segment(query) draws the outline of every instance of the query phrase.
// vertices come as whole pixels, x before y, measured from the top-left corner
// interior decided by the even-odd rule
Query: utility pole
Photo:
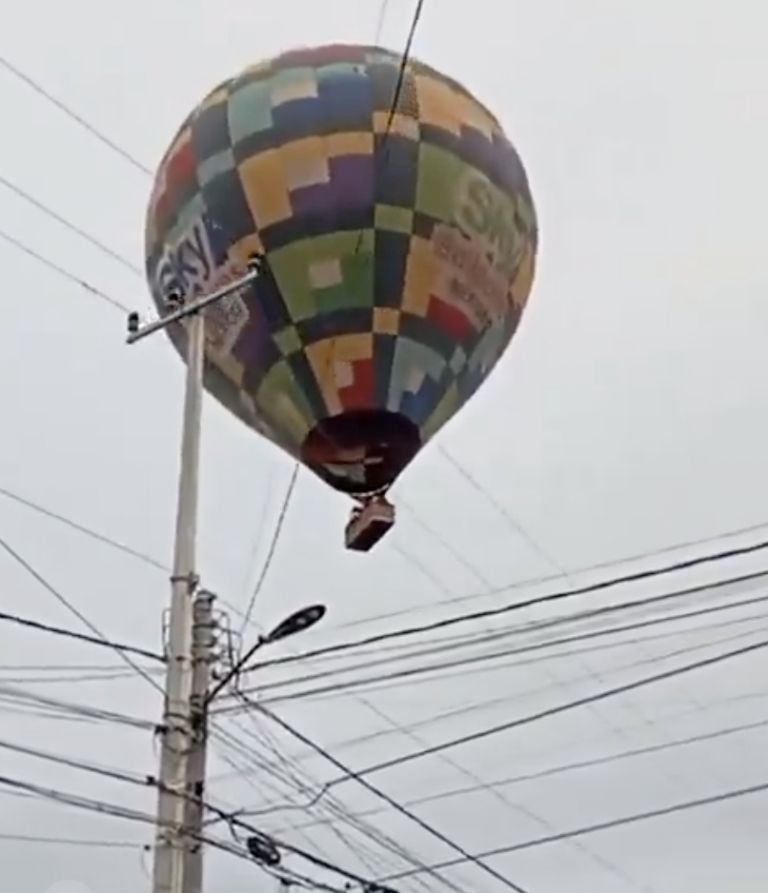
[[[174,563],[168,637],[166,691],[160,767],[155,854],[153,870],[153,893],[182,893],[185,848],[186,842],[184,833],[187,798],[188,763],[192,740],[191,719],[192,669],[192,615],[193,599],[197,584],[196,569],[196,543],[204,339],[204,316],[199,312],[191,316],[187,330],[187,369],[184,405]]]
[[[233,679],[258,648],[310,628],[326,614],[324,605],[312,605],[293,613],[257,642],[213,689],[209,690],[212,662],[215,656],[216,624],[213,615],[213,594],[197,590],[196,551],[205,332],[204,309],[254,282],[261,273],[263,259],[255,255],[249,262],[246,274],[215,292],[186,301],[177,295],[167,297],[168,313],[142,326],[137,313],[128,314],[128,344],[132,344],[179,321],[187,320],[186,374],[171,601],[166,655],[167,661],[158,794],[157,821],[151,893],[203,893],[203,843],[201,839],[204,823],[208,708],[211,700]]]
[[[191,722],[193,740],[188,763],[188,778],[185,822],[188,838],[183,876],[182,893],[203,893],[204,845],[201,839],[204,825],[204,805],[208,732],[207,723],[207,700],[212,664],[216,658],[216,623],[213,612],[214,595],[203,590],[196,597],[193,608],[193,672],[191,706],[192,711]]]
[[[132,344],[187,318],[187,363],[180,462],[177,515],[167,653],[167,666],[158,793],[157,823],[151,893],[184,893],[184,872],[188,865],[186,829],[190,754],[195,751],[191,703],[193,674],[192,657],[193,603],[198,581],[196,570],[196,545],[205,327],[204,309],[249,285],[259,277],[262,259],[254,256],[245,275],[215,292],[186,301],[179,295],[167,296],[168,313],[142,327],[138,314],[129,313],[127,343]]]

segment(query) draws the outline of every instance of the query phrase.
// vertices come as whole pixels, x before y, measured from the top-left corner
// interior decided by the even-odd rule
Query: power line
[[[358,770],[357,775],[369,775],[470,743],[488,738],[504,732],[636,690],[683,675],[723,663],[768,648],[768,639],[738,648],[685,665],[642,678],[580,698],[510,721],[480,730],[386,761]],[[339,777],[328,782],[318,796],[323,796],[327,790],[348,779],[344,777]]]
[[[0,683],[0,696],[6,700],[33,703],[51,709],[81,717],[115,723],[140,729],[153,731],[157,728],[157,724],[134,716],[53,698],[26,691],[16,687]]]
[[[28,499],[13,491],[0,487],[0,495],[52,520],[56,521],[73,530],[101,543],[124,553],[142,562],[159,570],[170,572],[170,568],[162,562],[152,556],[131,547],[94,529],[83,525],[38,503]]]
[[[244,757],[258,769],[262,769],[276,778],[292,787],[296,787],[296,778],[286,778],[284,772],[281,774],[267,764],[261,762],[254,757],[253,748],[250,744],[241,744],[236,738],[232,738],[237,746],[235,750],[239,752],[242,749]],[[350,825],[362,833],[366,833],[367,829],[362,828],[359,821],[355,821],[355,817],[344,810],[338,809],[334,811],[336,817],[346,824]],[[367,891],[369,887],[372,892],[375,888],[375,884],[368,882],[368,887],[363,879],[345,871],[340,874],[348,880],[360,883]],[[424,863],[412,856],[405,850],[398,848],[397,855],[406,860],[419,867],[423,867]],[[252,832],[256,829],[242,821],[242,814],[240,810],[231,814],[238,820],[234,822],[235,826]],[[230,815],[226,814],[220,814],[214,811],[217,820],[222,820],[232,823]],[[380,841],[375,841],[395,852],[390,844],[390,840],[384,834],[384,842]],[[278,840],[275,836],[270,834],[268,839],[280,847],[284,847],[284,843]],[[216,731],[217,736],[225,736],[225,738],[234,737],[220,729]],[[302,856],[312,862],[312,857],[308,854],[300,850],[296,855]],[[297,789],[301,793],[306,793],[306,786],[300,785]],[[323,864],[319,864],[318,867],[328,867]],[[269,785],[275,790],[277,790],[273,785]],[[228,760],[227,761],[231,765],[235,765]],[[290,848],[285,850],[290,853]],[[454,886],[446,883],[446,886]],[[386,891],[386,893],[391,893],[391,891]],[[232,745],[227,742],[230,747]]]
[[[0,785],[13,791],[50,800],[57,803],[116,818],[138,822],[155,826],[157,821],[155,816],[108,802],[42,786],[16,778],[0,775]],[[206,809],[218,815],[232,825],[243,828],[285,851],[301,857],[309,862],[354,882],[366,890],[377,890],[376,884],[371,882],[325,860],[290,844],[277,841],[264,834],[254,827],[209,804],[205,804]],[[219,839],[201,835],[192,835],[200,842],[229,853],[245,860],[259,867],[263,867],[242,849]]]
[[[47,580],[3,538],[0,536],[0,548],[4,549],[12,558],[61,604],[87,627],[99,639],[115,651],[126,664],[153,687],[157,690],[164,693],[163,688],[138,664],[124,651],[114,646],[98,627],[94,624],[59,591]]]
[[[0,673],[13,672],[49,672],[53,673],[70,672],[100,672],[104,673],[117,672],[127,672],[121,663],[95,664],[91,663],[85,664],[41,664],[13,663],[0,665]]]
[[[495,659],[637,630],[658,625],[705,616],[765,602],[768,596],[763,595],[754,597],[604,628],[501,650],[400,670],[343,683],[338,683],[309,691],[313,695],[361,685],[424,674],[432,671],[462,667]],[[534,633],[568,624],[599,619],[605,616],[657,605],[730,586],[764,580],[768,575],[766,570],[670,592],[542,621],[530,627],[514,627],[501,633],[488,634],[487,642],[511,635],[517,636]],[[258,692],[262,693],[288,685],[305,683],[420,657],[427,657],[447,651],[454,652],[464,644],[452,642],[410,653],[378,658],[359,663],[260,685]],[[466,642],[467,647],[485,644],[485,639]],[[258,670],[269,665],[265,662]]]
[[[651,558],[658,558],[665,555],[694,547],[713,544],[728,539],[764,532],[768,526],[768,521],[724,531],[716,535],[701,538],[679,541],[667,546],[626,555],[620,558],[598,562],[589,565],[572,568],[569,573],[573,576],[604,570]],[[348,628],[412,614],[414,610],[436,606],[443,607],[493,596],[527,587],[561,581],[563,575],[558,573],[524,579],[500,586],[489,586],[484,590],[443,599],[436,603],[374,615],[361,620],[343,624],[341,628]]]
[[[642,581],[736,557],[743,557],[768,549],[768,539],[754,544],[734,548],[678,561],[664,566],[633,572],[580,587],[538,596],[492,608],[461,614],[424,624],[401,628],[300,653],[276,658],[254,665],[253,669],[261,669],[346,651],[380,643],[386,641],[418,635],[466,623],[500,616],[534,606],[552,603],[602,591],[624,584]]]
[[[262,809],[255,812],[248,811],[242,814],[255,815],[266,815],[285,809],[302,809],[306,810],[320,802],[327,792],[330,787],[342,781],[350,780],[343,776],[332,780],[331,782],[322,786],[309,800],[297,805],[289,804],[276,804],[266,809]],[[647,658],[636,663],[631,663],[614,669],[619,670],[628,670],[649,663],[653,663],[659,660],[665,660],[671,657],[691,653],[698,650],[716,645],[721,645],[736,640],[745,638],[745,636],[752,635],[757,631],[751,633],[741,634],[701,645],[694,646],[686,649],[682,649],[663,655],[658,658]],[[464,773],[469,775],[478,785],[474,785],[468,788],[460,788],[453,792],[449,792],[446,796],[453,796],[463,792],[472,792],[483,789],[495,791],[496,788],[502,786],[507,782],[517,782],[516,776],[511,779],[501,780],[497,782],[480,782],[478,778],[470,773]],[[409,807],[415,805],[421,802],[429,802],[441,799],[441,796],[429,796],[417,801],[406,802],[404,805]],[[545,689],[535,689],[520,693],[522,697],[534,694]],[[571,682],[581,682],[592,678],[592,675],[585,677],[574,677]],[[405,735],[410,735],[409,730],[401,727],[398,729]],[[259,706],[264,709],[265,703],[260,701]],[[527,776],[519,779],[520,781],[525,780],[529,780]],[[418,738],[414,738],[420,744],[424,743]],[[455,766],[459,765],[449,760],[448,762]],[[381,714],[385,719],[389,719],[385,714]],[[366,769],[362,772],[368,772],[370,769]],[[765,632],[764,628],[758,632]],[[584,765],[591,765],[589,762]],[[461,771],[465,772],[462,766]],[[599,764],[599,759],[595,764]],[[381,713],[378,710],[374,712]],[[611,762],[610,759],[605,762]],[[535,775],[531,777],[539,777]],[[355,780],[353,776],[351,780]]]
[[[385,130],[384,139],[385,144],[387,143],[403,88],[408,65],[416,32],[423,10],[425,0],[417,0],[412,17],[406,42],[399,66],[398,76]]]
[[[67,218],[63,216],[19,186],[0,174],[0,184],[28,203],[65,227],[86,241],[107,256],[116,261],[135,274],[143,275],[139,267],[119,253],[115,251],[91,234],[82,229]]]
[[[123,553],[157,570],[170,573],[172,568],[153,556],[119,541],[63,515],[6,488],[0,487],[0,495],[41,515],[57,522],[93,540]],[[220,602],[237,615],[242,616],[243,612],[233,604],[221,596],[217,596]]]
[[[259,686],[258,693],[267,697],[260,703],[308,698],[337,693],[385,682],[408,679],[451,669],[462,669],[501,658],[543,651],[563,645],[568,645],[682,620],[761,603],[768,601],[768,596],[764,595],[751,599],[746,599],[733,603],[634,623],[567,636],[507,649],[434,664],[403,669],[377,675],[331,683],[293,693],[281,694],[279,688],[305,681],[310,677],[286,680]],[[606,643],[592,648],[571,650],[532,660],[511,661],[502,665],[503,667],[527,665],[536,662],[583,654],[620,646],[629,642]],[[660,636],[649,636],[638,641],[645,642],[676,635],[684,635],[707,627],[698,627]],[[763,619],[767,615],[761,614],[722,624],[716,624],[709,628]],[[353,667],[339,672],[354,672],[357,668]],[[278,689],[277,695],[268,696],[273,689]]]
[[[508,523],[512,528],[532,549],[547,564],[559,571],[559,577],[568,578],[568,573],[551,554],[546,551],[525,529],[520,523],[494,495],[487,491],[471,473],[440,444],[438,444],[437,450],[471,487],[485,498]]]
[[[130,308],[117,299],[66,269],[30,247],[17,238],[3,230],[0,230],[0,237],[18,250],[26,254],[62,277],[77,285],[94,296],[104,301],[113,307],[125,313],[129,312]]]
[[[10,62],[7,58],[0,56],[0,64],[9,72],[83,128],[92,136],[120,156],[135,168],[144,174],[151,176],[153,172],[133,156],[77,113],[70,107],[54,96],[38,82]]]
[[[278,518],[274,528],[267,554],[261,571],[242,621],[240,632],[241,636],[251,619],[256,600],[262,588],[273,560],[287,513],[291,498],[297,481],[300,464],[295,462],[288,487],[286,491]]]
[[[119,849],[147,850],[146,846],[135,842],[110,840],[96,840],[90,839],[12,834],[0,833],[0,842],[27,843],[51,845],[59,845],[88,848]]]
[[[378,46],[381,40],[389,4],[389,0],[381,0],[378,15],[374,43]]]
[[[388,113],[381,145],[384,167],[388,166],[390,155],[389,149],[392,128],[404,85],[413,43],[424,5],[424,0],[417,0],[412,17],[405,46],[398,65],[398,73],[392,100]],[[378,37],[383,27],[387,0],[384,0],[380,13],[380,17],[377,28]],[[358,235],[355,251],[356,257],[360,252],[364,240],[365,230],[361,229]]]
[[[500,847],[477,854],[476,858],[490,858],[563,841],[649,820],[725,802],[761,793],[768,792],[768,782],[728,791],[718,794],[677,803],[670,806],[642,812],[530,840],[504,847]],[[448,868],[463,864],[469,860],[455,859],[429,866],[432,870]],[[404,879],[417,873],[419,868],[383,879],[387,882]]]
[[[657,744],[630,749],[589,759],[560,764],[544,769],[493,780],[489,784],[496,788],[504,788],[614,763],[716,740],[768,727],[768,718],[757,721],[718,729],[713,731],[671,740]],[[466,785],[405,801],[406,806],[418,806],[460,796],[465,796],[484,789],[485,785]],[[328,822],[328,819],[321,819],[297,826],[296,830],[308,829]],[[363,818],[382,814],[385,809],[372,809],[359,814]],[[242,814],[247,816],[256,814],[249,811]]]
[[[432,536],[451,556],[477,579],[485,588],[492,589],[493,585],[481,569],[467,559],[453,543],[431,525],[424,521],[411,505],[399,497],[398,504],[407,511],[415,522],[419,526]],[[441,589],[446,588],[441,585]]]
[[[70,685],[74,683],[105,682],[134,678],[134,673],[126,669],[118,671],[94,673],[49,675],[41,676],[0,676],[1,681],[27,685],[34,684],[44,684],[48,685],[61,684]],[[160,673],[164,672],[156,670],[149,672]]]
[[[63,805],[120,819],[156,826],[157,821],[155,816],[115,804],[55,789],[45,787],[19,779],[0,775],[0,786],[7,787],[12,791],[19,792],[51,801]],[[213,847],[223,850],[253,863],[252,858],[238,847],[234,847],[226,842],[200,835],[196,839]]]
[[[0,487],[0,495],[50,519],[160,571],[170,572],[169,566],[155,557],[59,513],[14,491]],[[573,573],[581,573],[613,567],[629,562],[660,555],[697,545],[712,544],[721,540],[763,531],[768,524],[761,523],[722,532],[712,537],[681,542],[653,551],[638,553],[613,561],[604,562],[576,569]],[[323,649],[296,655],[292,655],[255,665],[254,669],[259,669],[288,661],[332,654],[340,650],[339,646],[330,646],[330,652]],[[560,576],[534,579],[518,584],[514,584],[491,591],[449,600],[449,604],[481,596],[494,594],[526,584],[543,583],[560,578]],[[219,595],[220,600],[230,609],[242,617],[245,613]],[[617,585],[625,581],[630,582],[635,578],[619,577],[609,581],[608,585]],[[678,565],[670,565],[649,576],[664,574],[676,569]],[[366,639],[360,643],[355,642],[345,647],[365,647]],[[372,644],[378,644],[378,637],[374,637]],[[396,634],[387,638],[398,638]],[[709,560],[705,555],[702,562]],[[510,606],[509,610],[515,610],[514,606]]]
[[[109,640],[100,636],[96,637],[47,624],[4,612],[0,612],[0,621],[6,621],[27,628],[56,635],[124,653],[132,654],[161,663],[165,663],[165,656],[137,647],[123,644]]]
[[[462,862],[470,861],[483,871],[498,880],[506,887],[519,893],[527,893],[523,888],[480,860],[473,857],[461,846],[412,812],[337,759],[321,746],[316,743],[271,711],[245,698],[251,706],[268,717],[292,736],[317,752],[352,779],[356,781],[370,792],[444,844],[462,855]]]
[[[282,851],[299,857],[318,868],[324,869],[358,885],[371,893],[393,893],[393,891],[381,890],[376,881],[370,881],[359,875],[294,845],[266,834],[244,820],[234,813],[228,813],[213,806],[209,803],[203,803],[205,809],[224,821],[232,828],[237,828],[249,832],[270,843]]]
[[[250,740],[243,745],[249,755],[253,752],[252,740],[259,749],[264,743],[278,759],[279,766],[259,762],[262,769],[283,781],[302,795],[310,794],[310,787],[317,788],[318,780],[291,760],[282,755],[274,738],[267,729],[262,729],[257,723],[255,715],[251,714],[247,717],[253,722],[254,729],[242,729]],[[331,796],[323,805],[332,815],[394,856],[420,867],[424,866],[425,862],[375,826],[370,826],[362,819],[354,815],[342,802]],[[331,831],[339,838],[340,842],[361,859],[361,844],[350,842],[332,822]],[[391,872],[391,859],[386,859],[387,866],[379,852],[373,853],[368,850],[369,854],[382,864],[386,873]],[[446,880],[445,885],[461,893],[461,889],[451,882]],[[381,872],[365,860],[366,866],[376,874]],[[427,885],[422,880],[420,885]]]
[[[155,784],[151,775],[141,775],[82,761],[8,741],[0,740],[0,749],[52,763],[103,777],[111,780],[146,786]]]

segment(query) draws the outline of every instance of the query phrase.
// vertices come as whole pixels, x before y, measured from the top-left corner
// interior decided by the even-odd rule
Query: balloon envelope
[[[523,165],[495,118],[459,84],[415,60],[401,73],[400,57],[376,47],[326,46],[290,52],[248,69],[213,90],[183,123],[159,167],[146,220],[146,269],[152,295],[161,312],[172,291],[188,298],[244,276],[248,259],[257,253],[266,259],[260,279],[206,311],[206,387],[241,419],[304,463],[336,489],[363,495],[388,486],[443,424],[458,411],[492,370],[515,332],[531,288],[537,244],[535,212]],[[174,324],[168,331],[182,357],[186,352],[185,324]]]

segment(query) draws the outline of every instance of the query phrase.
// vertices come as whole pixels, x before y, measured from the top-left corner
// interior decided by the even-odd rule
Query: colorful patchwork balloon
[[[337,45],[291,51],[248,69],[214,89],[183,123],[159,167],[146,220],[146,269],[152,295],[162,313],[172,293],[186,299],[242,278],[253,255],[263,258],[261,277],[206,311],[206,388],[237,416],[310,468],[335,489],[357,496],[384,492],[437,430],[460,409],[489,374],[514,335],[532,285],[537,245],[535,210],[523,165],[495,118],[459,84],[423,64],[376,47]],[[169,326],[170,338],[183,357],[187,353],[184,322]]]

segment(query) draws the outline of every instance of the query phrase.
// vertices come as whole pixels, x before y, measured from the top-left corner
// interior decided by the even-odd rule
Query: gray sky
[[[342,529],[349,505],[303,471],[256,614],[267,626],[307,601],[326,601],[330,616],[300,643],[304,648],[522,597],[511,590],[444,607],[440,602],[556,572],[440,453],[443,446],[515,517],[557,566],[570,570],[766,522],[768,449],[764,210],[768,203],[766,8],[757,0],[677,0],[427,3],[413,53],[461,80],[498,113],[528,167],[542,230],[539,272],[524,324],[490,381],[404,476],[396,491],[428,529],[404,511],[394,535],[365,559],[343,552]],[[0,240],[4,288],[0,359],[0,485],[167,562],[174,518],[182,365],[162,338],[128,350],[122,315]],[[373,40],[380,5],[372,0],[288,0],[272,5],[141,0],[118,8],[91,0],[27,0],[4,19],[0,53],[152,169],[181,119],[206,90],[244,65],[296,44]],[[675,637],[520,666],[496,663],[371,690],[274,702],[279,714],[357,768],[646,674],[760,639],[768,622],[758,605],[708,620],[744,622],[693,634],[687,626],[660,627]],[[462,748],[374,777],[390,795],[403,802],[509,776],[768,718],[765,657],[757,655]],[[600,767],[420,804],[418,814],[473,853],[767,780],[764,729]],[[768,872],[763,842],[768,796],[761,795],[494,859],[492,865],[533,893],[764,891]],[[4,110],[0,173],[140,266],[149,179],[0,67],[0,101]],[[209,402],[206,406],[200,551],[203,579],[236,606],[245,606],[293,469],[290,461]],[[109,636],[157,650],[167,593],[163,573],[8,501],[0,500],[0,535]],[[139,852],[31,845],[0,840],[0,863],[15,893],[129,893],[149,887]],[[1,738],[141,773],[155,772],[156,755],[146,731],[19,714],[4,700]],[[0,228],[132,307],[148,304],[143,281],[3,188]],[[148,828],[3,794],[0,833],[149,842]],[[357,855],[327,827],[287,831],[330,813],[276,812],[258,824],[369,877],[408,869],[409,863],[339,825]],[[2,625],[0,681],[46,675],[17,665],[118,664],[116,655]],[[23,688],[156,721],[160,700],[143,679],[67,682],[72,670]],[[0,751],[0,773],[151,812],[153,793]],[[244,766],[248,760],[219,741],[210,794],[223,803],[257,808],[298,797],[290,786],[265,773],[233,778],[222,753]],[[4,610],[75,628],[78,622],[8,556],[0,555]],[[261,759],[275,759],[274,745],[320,781],[338,773],[264,722],[240,717],[219,723]],[[390,811],[367,819],[426,863],[452,858],[447,848]],[[557,614],[761,567],[758,558],[555,608]],[[256,869],[225,854],[210,856],[209,890],[272,890]],[[391,0],[382,43],[402,49],[413,3]],[[339,804],[363,813],[382,805],[350,781],[334,791]],[[465,866],[449,875],[464,890],[500,891],[493,879]],[[498,629],[547,616],[532,611],[497,622]],[[427,874],[427,884],[402,883],[400,890],[441,889]],[[315,661],[290,670],[301,675],[329,668]],[[291,678],[286,671],[267,671],[263,683]],[[569,575],[578,584],[613,571]],[[716,599],[708,595],[678,605],[689,609]],[[570,624],[564,635],[597,627]]]

